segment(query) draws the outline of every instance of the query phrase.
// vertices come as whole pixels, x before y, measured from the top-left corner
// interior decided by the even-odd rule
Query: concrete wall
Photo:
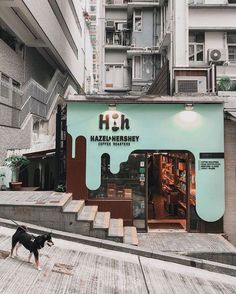
[[[224,66],[218,66],[217,69],[217,75],[219,78],[222,77],[227,76],[234,80],[236,80],[236,66],[234,65],[226,65]]]
[[[18,129],[7,127],[1,127],[0,125],[0,147],[1,145],[0,152],[0,165],[2,164],[7,155],[7,149],[24,148],[28,148],[30,147],[31,135],[31,128],[32,122],[30,119],[24,129]]]
[[[134,43],[136,47],[149,47],[153,46],[153,8],[151,9],[142,9],[142,30],[141,32],[137,32],[133,31],[132,38],[132,43]]]
[[[73,14],[69,4],[68,1],[60,0],[56,0],[57,4],[60,9],[64,19],[68,27],[73,39],[75,43],[79,44],[81,40],[81,36],[82,37],[79,31]]]
[[[225,120],[225,181],[226,207],[224,217],[224,231],[227,235],[229,237],[229,241],[233,243],[236,247],[236,173],[235,175],[236,167],[236,122],[229,120]]]
[[[24,58],[19,54],[18,54],[13,50],[5,43],[0,39],[0,71],[6,74],[10,77],[16,80],[21,83],[27,82],[30,78],[34,79],[44,87],[47,88],[48,85],[54,73],[54,70],[36,49],[27,47],[25,49],[25,54]]]
[[[94,89],[93,84],[94,86],[93,71],[93,48],[91,42],[90,34],[85,34],[85,41],[84,39],[85,45],[85,92],[89,94],[93,93]]]
[[[226,49],[227,47],[227,43],[225,39],[225,33],[223,32],[205,32],[205,52],[207,55],[207,50],[210,49],[217,48],[221,48]],[[206,58],[205,60],[207,60]]]
[[[106,8],[105,16],[106,20],[118,20],[127,21],[127,10],[121,10],[115,9],[117,10],[107,10]]]
[[[188,11],[187,0],[179,1],[175,0],[173,1],[174,9],[174,23],[173,32],[174,38],[173,36],[174,46],[174,55],[173,66],[180,67],[188,66],[189,63],[188,58],[188,29],[187,31],[188,23]]]
[[[107,50],[106,48],[105,63],[121,63],[123,64],[126,59],[127,61],[127,58],[126,51],[116,50]]]
[[[25,82],[32,78],[40,84],[45,88],[47,88],[49,83],[51,80],[54,73],[54,69],[50,66],[38,51],[34,48],[28,48],[28,46],[25,50],[25,78],[24,80]]]
[[[235,23],[236,15],[236,8],[232,8],[230,9],[221,7],[219,9],[215,8],[193,9],[189,9],[189,27],[192,28],[198,28],[203,29],[210,28],[214,29],[221,28],[226,28],[230,29],[235,28],[236,30],[236,21]]]
[[[23,69],[24,67],[24,62],[22,57],[13,50],[4,42],[0,39],[0,71],[6,74],[12,78],[20,82],[20,83],[24,82],[24,73]]]
[[[69,43],[48,1],[40,0],[36,1],[26,0],[22,0],[39,25],[44,33],[42,37],[48,47],[56,54],[60,57],[60,63],[62,59],[67,68],[71,73],[77,82],[81,85],[83,84],[84,76],[84,58],[79,53],[79,56],[76,56]],[[78,28],[72,35],[77,37],[76,47],[81,48],[83,44],[81,36]],[[82,9],[80,1],[73,1],[78,15],[82,15]],[[88,33],[84,19],[82,24],[81,22],[83,32]],[[72,24],[70,21],[70,27]]]
[[[213,4],[211,5],[216,4],[227,4],[228,2],[228,0],[205,0],[205,2],[204,0],[205,4]]]

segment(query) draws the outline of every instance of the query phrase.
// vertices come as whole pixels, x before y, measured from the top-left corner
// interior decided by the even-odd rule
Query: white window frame
[[[141,9],[134,9],[133,18],[133,31],[136,32],[142,32],[143,26],[143,13]],[[135,22],[136,18],[140,18],[141,20],[141,30],[136,30],[135,27]],[[141,15],[136,15],[136,11],[139,10],[141,11]]]
[[[236,50],[236,42],[234,43],[229,43],[228,40],[228,34],[227,37],[227,41],[228,55],[228,62],[234,64],[236,63],[236,52],[233,60],[230,60],[229,55],[229,47],[235,47],[235,52]],[[228,33],[230,34],[234,34],[236,39],[236,32],[232,33]]]
[[[191,63],[205,63],[205,48],[204,43],[191,42],[190,44],[189,42],[189,47],[192,46],[194,46],[194,60],[191,60],[189,59],[190,64]],[[199,45],[203,47],[203,60],[197,60],[197,46],[199,46]],[[190,51],[189,53],[189,57],[190,57]]]
[[[203,42],[199,40],[197,40],[197,36],[196,33],[192,32],[189,32],[189,49],[188,55],[189,63],[192,64],[204,64],[205,62],[205,34],[204,32],[200,32],[197,34],[203,34]],[[197,48],[198,46],[202,46],[203,59],[201,60],[197,60],[197,55],[199,52],[198,53]],[[193,46],[194,50],[193,51],[194,60],[190,60],[190,46]],[[191,33],[192,35],[193,33],[195,38],[196,36],[196,39],[194,38],[193,42],[192,39]]]
[[[142,72],[142,64],[143,62],[142,55],[135,55],[133,56],[132,65],[132,76],[134,80],[142,80],[143,77]],[[140,67],[139,76],[136,76],[135,73],[136,73],[135,66],[135,58],[138,57],[140,58]]]
[[[189,0],[189,4],[192,5],[194,5],[205,4],[205,0]]]

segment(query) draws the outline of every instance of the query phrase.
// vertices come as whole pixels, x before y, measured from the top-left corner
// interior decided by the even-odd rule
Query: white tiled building
[[[42,0],[37,1],[25,0],[2,0],[0,4],[0,148],[0,165],[4,160],[9,149],[26,149],[30,152],[41,151],[55,148],[56,120],[57,104],[64,104],[63,98],[70,94],[81,92],[93,92],[93,71],[92,48],[86,16],[86,1],[67,0],[69,1],[53,0],[46,1]]]

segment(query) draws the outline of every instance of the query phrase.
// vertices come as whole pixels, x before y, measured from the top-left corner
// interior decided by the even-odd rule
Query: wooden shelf
[[[187,208],[185,204],[181,201],[178,201],[178,204],[183,208],[186,210]]]
[[[185,183],[186,185],[186,180],[181,180],[183,179],[178,178],[179,181]]]
[[[173,180],[166,176],[164,176],[163,179],[167,179],[168,180],[170,184],[174,184],[174,180]]]

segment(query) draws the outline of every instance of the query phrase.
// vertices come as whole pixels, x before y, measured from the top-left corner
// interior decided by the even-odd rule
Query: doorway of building
[[[200,220],[196,212],[196,198],[195,167],[195,159],[191,152],[183,151],[176,152],[170,151],[155,151],[153,152],[147,152],[147,225],[149,230],[162,229],[166,230],[170,229],[175,230],[193,231],[197,232],[199,229],[199,222]]]

